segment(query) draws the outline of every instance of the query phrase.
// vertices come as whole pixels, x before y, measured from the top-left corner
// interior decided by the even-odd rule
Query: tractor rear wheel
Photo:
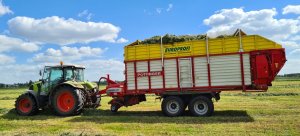
[[[77,115],[81,113],[83,109],[84,105],[85,99],[83,92],[81,90],[68,86],[62,86],[57,89],[52,96],[51,102],[53,110],[54,110],[57,115],[62,116],[68,116]]]
[[[38,111],[38,107],[36,102],[33,96],[27,93],[20,95],[17,99],[15,103],[15,108],[16,112],[20,115],[27,116],[35,115]]]

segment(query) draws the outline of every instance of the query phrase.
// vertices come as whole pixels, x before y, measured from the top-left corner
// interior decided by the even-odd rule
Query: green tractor
[[[99,90],[97,85],[91,82],[84,81],[84,67],[73,65],[63,65],[61,62],[61,65],[53,66],[45,66],[43,72],[41,70],[40,73],[41,79],[30,86],[28,90],[17,98],[15,105],[16,112],[20,115],[29,116],[34,115],[41,109],[50,108],[54,111],[56,115],[63,116],[68,116],[77,115],[81,113],[84,108],[97,108],[100,104],[101,97],[98,92]]]

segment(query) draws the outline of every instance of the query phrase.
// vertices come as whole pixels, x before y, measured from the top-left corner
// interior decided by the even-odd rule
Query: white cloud
[[[82,17],[88,14],[88,10],[85,10],[81,12],[78,14],[78,17]]]
[[[172,10],[173,6],[173,4],[168,4],[168,8],[165,10],[168,12]]]
[[[299,37],[300,33],[300,22],[299,18],[288,18],[290,19],[282,18],[276,18],[277,12],[275,8],[249,11],[244,11],[243,8],[234,8],[232,9],[223,9],[210,16],[210,17],[204,20],[203,23],[211,28],[207,32],[209,36],[213,37],[224,34],[231,34],[238,28],[240,28],[249,34],[258,34],[266,37],[277,42],[282,44],[286,49],[286,54],[290,54],[287,59],[286,65],[282,71],[288,73],[296,72],[300,72],[299,69],[292,68],[292,66],[297,66],[294,64],[299,64],[299,61],[294,60],[300,60],[300,53],[299,55],[300,43]]]
[[[0,54],[0,65],[6,64],[13,63],[15,62],[15,58],[13,57],[2,54]]]
[[[152,12],[148,11],[145,9],[144,8],[144,13],[146,13],[148,15],[153,15],[153,13],[154,13],[157,12],[155,13],[160,14],[164,12],[170,12],[173,8],[173,4],[172,3],[168,4],[168,7],[166,8],[156,8],[155,11],[154,10],[152,14]]]
[[[300,33],[300,19],[279,19],[273,18],[276,16],[277,12],[275,8],[271,9],[266,9],[250,11],[246,12],[241,8],[234,8],[232,9],[223,9],[217,12],[213,15],[203,21],[205,25],[212,27],[208,30],[207,34],[213,37],[218,35],[225,34],[231,34],[238,28],[243,29],[246,33],[255,34],[259,34],[267,37],[273,40],[280,41],[286,41],[290,38]]]
[[[295,49],[290,52],[289,55],[299,55],[300,57],[300,47],[299,49]]]
[[[299,69],[300,63],[300,59],[288,59],[283,68],[282,69],[279,74],[281,75],[285,74],[294,73],[300,73]]]
[[[276,41],[278,42],[285,46],[285,47],[294,49],[297,48],[295,49],[300,48],[299,42],[298,44],[297,42],[290,39],[291,40],[283,41]]]
[[[285,7],[284,6],[282,14],[290,14],[288,13],[300,14],[300,5],[289,5]]]
[[[18,51],[29,52],[33,52],[39,50],[39,46],[37,44],[29,42],[27,42],[17,38],[9,37],[5,35],[0,35],[0,52]]]
[[[107,60],[103,60],[99,59],[95,60],[91,59],[93,60],[76,61],[65,63],[66,64],[75,64],[85,66],[86,70],[85,71],[85,80],[94,81],[98,81],[101,75],[102,76],[106,76],[106,74],[111,74],[111,79],[116,80],[124,80],[124,75],[123,73],[124,69],[124,65],[122,61],[111,59]],[[52,63],[48,63],[42,62],[44,63],[32,64],[33,63],[25,64],[10,64],[4,65],[0,67],[0,78],[0,83],[9,83],[7,84],[16,83],[22,83],[30,81],[28,80],[36,81],[40,78],[39,73],[38,75],[40,69],[41,71],[46,64],[48,66],[59,65],[59,62]]]
[[[291,40],[296,41],[300,41],[300,35],[295,35],[297,36],[291,37]]]
[[[78,17],[85,17],[87,21],[88,20],[89,21],[92,17],[93,16],[95,15],[91,13],[87,10],[85,10],[81,12],[78,14]]]
[[[121,38],[117,40],[116,43],[127,43],[128,41],[128,40],[124,38]]]
[[[0,67],[0,74],[1,78],[0,79],[0,83],[12,84],[13,83],[22,83],[30,81],[28,80],[32,80],[34,81],[38,80],[38,74],[40,69],[42,69],[41,67],[37,65],[27,64],[10,64],[8,65],[4,65]]]
[[[80,62],[76,62],[76,64],[82,65],[86,67],[85,75],[87,80],[92,81],[98,81],[101,75],[102,76],[106,76],[106,74],[110,74],[112,80],[124,80],[124,71],[125,67],[123,62],[118,60],[113,59],[105,60],[98,59],[96,60],[85,60]]]
[[[299,21],[298,19],[275,19],[274,17],[277,13],[276,9],[265,9],[254,11],[245,12],[242,8],[235,8],[231,9],[223,9],[217,12],[213,15],[203,21],[207,25],[213,27],[207,33],[212,36],[216,36],[220,34],[229,34],[238,28],[242,29],[249,33],[258,33],[265,36],[276,39],[282,40],[288,38],[291,34],[295,34],[299,32],[300,28]]]
[[[41,62],[39,63],[45,62],[49,63],[54,62],[64,61],[65,62],[71,62],[76,60],[80,60],[84,58],[93,57],[97,57],[99,58],[103,52],[107,50],[107,49],[96,48],[92,48],[88,46],[84,46],[79,48],[75,47],[70,47],[64,46],[59,49],[48,48],[45,52],[36,54],[32,59],[29,59],[29,62]]]
[[[40,19],[36,19],[28,17],[16,17],[8,21],[9,28],[10,32],[34,42],[46,43],[50,43],[62,45],[65,45],[77,43],[87,43],[99,41],[110,42],[114,43],[117,39],[120,31],[120,28],[109,23],[95,22],[84,22],[77,20],[71,18],[67,19],[55,16],[51,16],[53,17],[48,17]]]
[[[156,11],[159,15],[161,13],[163,9],[161,8],[156,8]]]
[[[2,16],[6,14],[12,14],[13,13],[8,6],[5,6],[2,2],[2,0],[0,0],[0,16]]]

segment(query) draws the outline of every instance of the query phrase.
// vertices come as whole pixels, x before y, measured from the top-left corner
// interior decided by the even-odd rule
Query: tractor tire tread
[[[25,116],[32,116],[37,114],[39,110],[38,107],[37,103],[34,97],[33,95],[32,97],[32,95],[28,93],[23,93],[25,94],[22,94],[16,99],[15,104],[15,111],[16,111],[18,115]],[[24,113],[20,111],[19,111],[17,107],[19,106],[19,101],[23,98],[25,97],[29,97],[32,103],[32,108],[30,112],[28,113]]]
[[[78,115],[82,113],[84,108],[85,98],[85,96],[82,90],[68,86],[62,86],[57,89],[56,90],[52,96],[50,97],[53,97],[49,99],[51,99],[51,106],[55,114],[59,116],[69,116]],[[56,104],[56,100],[55,99],[57,98],[57,94],[63,90],[67,90],[71,91],[71,92],[75,98],[75,108],[71,111],[67,113],[60,112]]]

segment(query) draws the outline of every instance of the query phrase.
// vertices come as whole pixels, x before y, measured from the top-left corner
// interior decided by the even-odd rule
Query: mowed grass
[[[142,102],[141,104],[129,107],[122,107],[118,113],[114,114],[110,112],[108,102],[112,98],[108,97],[104,97],[101,102],[102,106],[97,109],[93,109],[87,110],[82,114],[78,116],[66,117],[59,117],[52,115],[51,110],[41,111],[38,115],[29,117],[18,116],[13,109],[15,100],[18,95],[24,92],[25,89],[4,89],[0,90],[0,135],[131,135],[223,135],[300,135],[300,80],[286,81],[281,80],[273,82],[273,87],[264,93],[222,92],[220,101],[214,102],[215,106],[215,114],[211,117],[191,117],[187,110],[184,116],[172,118],[163,116],[160,109],[160,101],[155,99],[154,95],[147,96],[147,102]]]

